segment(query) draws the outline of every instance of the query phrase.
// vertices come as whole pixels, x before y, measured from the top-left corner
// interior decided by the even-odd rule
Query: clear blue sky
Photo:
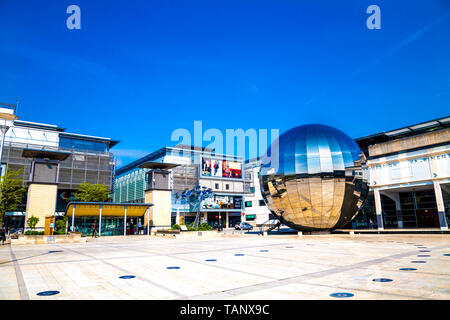
[[[84,0],[58,1],[50,0],[30,1],[0,0],[0,102],[14,103],[20,97],[19,117],[24,120],[55,124],[77,133],[110,137],[122,141],[115,148],[123,164],[165,145],[171,145],[170,136],[175,128],[193,129],[193,120],[202,120],[204,129],[277,128],[282,132],[299,125],[310,123],[320,123],[334,126],[354,138],[448,115],[450,108],[450,0],[409,1],[356,0],[352,1],[248,0],[186,0],[108,1]],[[71,3],[81,7],[81,30],[67,30],[66,25],[66,9]],[[381,30],[368,30],[366,26],[366,7],[376,3],[381,9]]]

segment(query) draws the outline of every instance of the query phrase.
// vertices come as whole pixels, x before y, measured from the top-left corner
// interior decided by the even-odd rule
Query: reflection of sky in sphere
[[[346,167],[350,167],[354,165],[354,161],[359,159],[360,150],[357,144],[348,136],[344,133],[334,128],[324,125],[314,124],[296,127],[282,134],[279,138],[279,161],[278,170],[274,173],[283,175],[300,174],[306,174],[329,173],[340,171],[344,171]],[[263,175],[270,165],[264,166]]]

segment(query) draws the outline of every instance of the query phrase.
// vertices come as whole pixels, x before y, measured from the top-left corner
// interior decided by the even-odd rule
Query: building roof
[[[433,131],[444,129],[450,127],[450,115],[445,117],[436,119],[411,125],[388,131],[384,131],[370,135],[354,139],[364,153],[367,155],[368,150],[368,146],[376,144],[394,140],[406,137],[413,136]]]
[[[180,144],[173,147],[164,147],[157,150],[147,155],[128,164],[116,169],[115,174],[117,176],[121,175],[127,172],[136,168],[144,168],[140,166],[146,163],[157,159],[165,155],[168,151],[177,150],[189,150],[194,153],[201,153],[206,152],[207,156],[216,157],[231,158],[237,161],[241,161],[243,157],[229,155],[219,154],[215,154],[213,148],[208,148],[192,146]]]
[[[150,203],[124,203],[102,202],[70,202],[67,206],[65,212],[66,216],[72,216],[73,213],[76,216],[99,216],[100,212],[100,206],[102,209],[102,216],[112,216],[119,217],[125,215],[125,207],[127,217],[139,217],[144,215],[147,209],[154,205]]]

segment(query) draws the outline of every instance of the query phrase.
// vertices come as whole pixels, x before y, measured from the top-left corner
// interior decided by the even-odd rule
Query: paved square
[[[252,235],[230,235],[217,239],[204,239],[186,240],[157,237],[107,237],[77,244],[24,245],[0,246],[0,299],[234,299],[409,299],[450,299],[450,255],[450,237],[445,235],[327,235],[298,237],[289,235],[274,235],[266,238]],[[352,293],[353,298],[334,298],[329,294],[341,292]],[[60,291],[57,295],[40,296],[36,294],[47,291]],[[384,282],[377,282],[372,279],[391,279]],[[135,276],[127,279],[119,278],[127,275]],[[416,270],[399,270],[402,268],[415,268]]]

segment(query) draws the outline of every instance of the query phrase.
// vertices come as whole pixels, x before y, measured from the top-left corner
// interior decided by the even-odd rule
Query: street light
[[[16,111],[16,105],[11,104],[3,103],[0,102],[0,130],[2,134],[2,139],[0,147],[0,176],[3,174],[2,169],[2,161],[4,145],[6,134],[10,128],[13,124],[13,121],[17,119],[18,118],[15,113]]]

